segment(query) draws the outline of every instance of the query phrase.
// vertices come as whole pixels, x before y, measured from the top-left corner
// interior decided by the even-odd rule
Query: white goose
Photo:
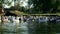
[[[1,15],[0,17],[0,23],[1,21]]]
[[[17,23],[21,22],[19,20],[20,17],[16,17],[15,22]]]
[[[4,24],[8,24],[10,21],[10,19],[9,21],[7,16],[4,16],[3,18],[3,22]]]
[[[19,25],[19,17],[12,17],[13,23],[15,25]]]

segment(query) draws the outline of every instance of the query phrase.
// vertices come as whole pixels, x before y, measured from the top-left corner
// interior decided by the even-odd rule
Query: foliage
[[[58,6],[60,6],[59,3],[60,1],[58,0],[30,0],[33,2],[34,6],[33,10],[36,12],[41,12],[42,10],[42,13],[49,13],[47,12],[51,13],[49,12],[53,13],[56,13],[58,10]]]
[[[30,9],[24,8],[26,7],[21,7],[19,3],[20,3],[20,0],[11,0],[14,1],[14,8],[12,6],[10,7],[14,9],[17,10],[22,11],[23,12],[32,14],[33,12],[33,14],[40,13],[38,14],[43,13],[55,13],[60,12],[60,0],[28,0],[28,8]],[[8,3],[6,0],[2,0],[1,2],[2,4],[11,5],[11,2],[8,1]],[[31,4],[33,4],[33,8],[30,8]],[[4,2],[5,1],[7,2]]]

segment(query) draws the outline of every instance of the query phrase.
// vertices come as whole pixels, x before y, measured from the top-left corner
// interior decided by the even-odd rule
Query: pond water
[[[60,34],[60,33],[56,33],[56,34]]]
[[[60,34],[60,23],[47,22],[47,24],[43,23],[33,22],[29,23],[25,22],[19,23],[10,23],[12,22],[8,23],[2,24],[0,26],[0,34]]]

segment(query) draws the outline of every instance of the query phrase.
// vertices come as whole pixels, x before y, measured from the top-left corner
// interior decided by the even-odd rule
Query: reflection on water
[[[16,22],[12,23],[12,22],[7,23],[3,22],[5,23],[1,25],[0,23],[0,34],[60,34],[60,21],[59,23],[49,22],[45,23],[47,22],[43,22],[33,21],[23,22],[23,21],[20,23],[14,23]]]
[[[5,34],[28,34],[28,30],[27,23],[19,23],[19,25],[16,25],[16,23],[4,23],[6,24],[2,24],[2,26],[0,26],[1,27],[3,28],[0,28],[1,32],[0,30],[0,33]]]

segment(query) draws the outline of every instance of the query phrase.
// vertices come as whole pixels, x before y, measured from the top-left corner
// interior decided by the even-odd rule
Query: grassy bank
[[[18,11],[14,10],[16,11],[11,11],[11,13],[13,13],[19,16],[22,15],[56,15],[60,16],[60,13],[52,13],[48,14],[50,13],[42,14],[29,14],[19,11]]]

